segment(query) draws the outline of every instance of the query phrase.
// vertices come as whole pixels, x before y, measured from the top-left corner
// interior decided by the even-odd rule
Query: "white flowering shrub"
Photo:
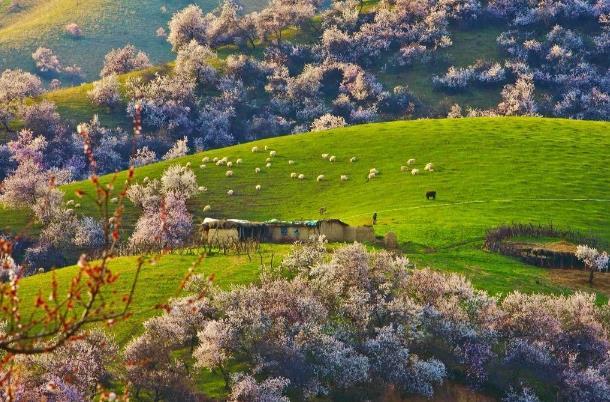
[[[114,74],[120,74],[140,69],[146,68],[151,66],[148,56],[143,52],[138,50],[132,45],[126,45],[125,47],[111,50],[104,58],[104,64],[100,74],[101,78],[107,76]]]
[[[346,122],[344,118],[340,116],[334,116],[330,114],[325,114],[312,122],[311,127],[311,131],[322,131],[331,129],[345,126]]]
[[[87,94],[93,103],[99,106],[113,106],[120,101],[119,84],[116,74],[112,74],[102,77],[101,80],[93,82],[93,87]]]
[[[185,137],[176,141],[172,147],[167,152],[162,158],[164,160],[168,160],[177,158],[188,155],[189,150],[188,143],[188,139],[185,135]]]

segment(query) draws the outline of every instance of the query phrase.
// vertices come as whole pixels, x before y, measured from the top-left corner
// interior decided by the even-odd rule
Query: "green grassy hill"
[[[213,208],[208,216],[259,220],[320,218],[319,209],[325,207],[328,211],[325,217],[339,218],[353,225],[369,224],[374,211],[380,215],[376,233],[382,235],[389,231],[397,233],[402,248],[417,264],[464,273],[478,286],[495,293],[519,289],[526,291],[555,291],[564,289],[549,280],[546,271],[526,266],[511,259],[482,251],[481,244],[486,230],[499,224],[515,222],[553,224],[557,226],[581,230],[606,241],[610,240],[610,168],[607,162],[607,150],[610,146],[610,123],[531,118],[496,118],[488,119],[432,120],[404,121],[356,126],[324,132],[280,137],[197,154],[136,169],[136,180],[159,177],[164,169],[173,164],[191,162],[200,184],[209,188],[190,203],[198,221],[204,217],[203,207],[208,204]],[[208,162],[206,168],[199,168],[203,156],[215,157],[243,158],[243,164],[234,168],[234,177],[225,177],[226,168]],[[11,211],[0,211],[1,225],[15,230],[27,221],[27,216]],[[278,152],[270,168],[264,168],[268,152],[251,153],[254,144],[263,150],[265,145]],[[92,190],[88,181],[64,186],[68,199],[73,198],[75,189]],[[414,176],[399,169],[411,158],[415,158],[421,175]],[[127,228],[132,227],[139,212],[130,206],[126,211]],[[93,204],[83,197],[81,213],[96,215]],[[369,183],[366,177],[370,168],[376,168],[382,173]],[[437,190],[437,201],[426,201],[426,190]],[[321,158],[322,152],[337,156],[334,164]],[[436,170],[432,173],[422,171],[427,162],[433,162]],[[306,174],[306,180],[290,179],[291,172]],[[339,175],[349,175],[349,181],[341,183]],[[315,180],[321,173],[327,178],[321,182]],[[230,197],[225,193],[232,188],[236,194]],[[354,164],[349,161],[352,156],[359,158]],[[263,170],[259,175],[254,172],[257,166]],[[255,191],[256,184],[263,186],[260,192]]]
[[[34,68],[31,54],[37,47],[42,46],[53,49],[64,65],[79,64],[83,69],[87,80],[97,79],[105,55],[110,49],[120,47],[130,43],[146,51],[153,63],[165,62],[173,58],[169,44],[162,38],[156,37],[155,30],[162,26],[166,28],[172,13],[190,4],[197,4],[207,11],[217,7],[218,2],[213,0],[86,0],[23,0],[23,7],[13,11],[9,10],[10,1],[0,1],[0,70],[19,67],[30,71]],[[73,22],[79,24],[84,32],[80,39],[70,38],[65,32],[65,25]],[[265,3],[260,0],[247,0],[242,3],[247,9],[259,8]]]

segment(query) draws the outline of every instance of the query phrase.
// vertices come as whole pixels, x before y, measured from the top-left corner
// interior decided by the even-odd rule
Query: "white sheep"
[[[294,172],[293,171],[290,175],[291,178],[297,178],[298,176],[298,174]]]
[[[243,163],[243,159],[242,158],[238,158],[235,162],[236,165],[242,164]]]
[[[191,167],[191,162],[187,162],[186,165],[187,168]]]
[[[412,158],[407,161],[407,165],[413,165],[416,161],[416,160]]]
[[[325,178],[325,176],[323,175],[319,175],[318,177],[317,175],[316,181],[319,182],[323,181]]]
[[[218,162],[219,158],[218,157],[214,157],[212,160],[213,163],[214,161],[214,163]]]
[[[205,192],[207,191],[207,187],[203,186],[199,186],[198,189],[201,192]]]
[[[305,179],[305,175],[303,174],[299,174],[298,177],[299,180],[303,180]]]
[[[416,168],[415,168],[411,170],[411,174],[414,176],[419,174],[420,172],[420,170]]]
[[[210,160],[210,158],[206,156],[207,157],[202,158],[202,163],[208,163]]]
[[[337,156],[333,155],[329,157],[329,161],[331,162],[335,162],[336,161],[336,157]]]
[[[206,164],[202,164],[198,167],[200,167],[200,169],[205,169],[206,168]]]
[[[273,165],[269,162],[269,163],[266,164],[266,167],[269,168]]]
[[[228,170],[227,172],[226,170],[225,176],[227,177],[231,177],[233,176],[233,172],[232,170]]]
[[[424,170],[429,172],[433,172],[434,171],[434,167],[432,163],[431,162],[426,164]]]
[[[226,165],[228,166],[227,167],[231,168],[233,165],[233,163],[229,161],[229,163],[228,161]]]
[[[261,169],[258,167],[255,168],[255,172],[256,174],[260,173]]]
[[[265,152],[266,151],[270,148],[266,145],[264,147]]]
[[[271,162],[271,158],[266,158],[266,162],[268,163]]]
[[[371,171],[368,175],[368,180],[371,180],[376,177],[376,173],[372,172]]]
[[[273,151],[269,151],[271,152],[269,153],[271,157],[275,157],[277,154],[278,153],[274,150],[271,150]]]
[[[357,161],[357,158],[354,156],[350,158],[350,162],[353,163]]]
[[[111,198],[110,202],[112,203],[116,203],[118,202],[118,198],[116,197],[112,197],[114,198]]]
[[[227,191],[227,195],[229,196],[233,196],[234,194],[234,190],[231,189]]]
[[[253,146],[251,150],[253,154],[254,153],[255,153],[259,151],[259,150],[258,146]]]
[[[262,185],[258,184],[255,186],[256,191],[260,191],[262,187],[260,186]]]
[[[211,206],[209,205],[205,205],[203,209],[203,212],[207,212],[211,211]]]
[[[324,159],[326,159],[330,156],[329,155],[328,153],[324,153],[320,156]]]
[[[221,159],[221,160],[216,161],[216,166],[220,166],[225,165],[225,161]]]
[[[295,161],[294,163],[294,160],[289,160],[288,163],[290,165],[294,165]]]
[[[340,178],[341,181],[348,181],[349,179],[350,178],[346,175],[341,175]]]
[[[408,170],[408,166],[401,165],[403,166],[400,167],[400,171],[403,172],[407,171]]]
[[[149,181],[149,177],[147,175],[143,180],[144,183],[147,183]]]
[[[371,168],[369,171],[369,173],[372,173],[376,175],[380,173],[379,172],[376,168]]]
[[[66,203],[67,206],[71,206],[74,205],[75,201],[73,200],[68,200]]]

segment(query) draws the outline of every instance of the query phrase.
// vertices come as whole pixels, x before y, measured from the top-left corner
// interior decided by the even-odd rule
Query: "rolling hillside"
[[[120,47],[130,43],[146,51],[153,63],[161,63],[172,59],[171,47],[164,39],[155,35],[156,28],[163,26],[167,29],[167,23],[173,12],[190,4],[197,4],[207,11],[219,5],[213,0],[173,0],[169,1],[159,0],[28,0],[19,2],[24,5],[14,10],[9,9],[10,1],[0,1],[0,70],[19,67],[31,71],[34,67],[31,54],[37,47],[42,46],[53,49],[65,65],[77,64],[81,66],[87,80],[97,79],[105,55],[110,49]],[[82,38],[77,39],[70,38],[65,32],[65,25],[73,22],[79,24],[83,32]],[[247,8],[258,8],[265,4],[259,0],[248,0],[242,3]]]
[[[582,230],[606,241],[610,240],[610,170],[605,153],[610,146],[610,123],[528,118],[499,118],[490,119],[430,120],[404,121],[356,126],[325,132],[287,136],[207,152],[139,168],[136,173],[137,180],[159,177],[165,168],[173,164],[190,162],[206,192],[199,194],[190,206],[198,221],[204,217],[203,206],[210,204],[213,210],[206,216],[261,220],[274,219],[319,219],[319,209],[323,207],[328,211],[325,217],[339,218],[351,224],[369,224],[374,211],[380,215],[375,231],[379,236],[391,230],[397,233],[402,248],[416,263],[464,273],[477,285],[494,293],[520,289],[526,291],[544,291],[561,289],[546,279],[546,271],[526,266],[511,259],[481,251],[482,240],[486,230],[499,224],[515,222],[552,223],[557,226]],[[225,178],[226,168],[210,163],[200,169],[203,156],[216,157],[243,158],[243,164],[233,168],[235,177]],[[3,226],[15,230],[29,220],[26,215],[4,210],[0,215]],[[67,200],[73,198],[75,189],[91,190],[88,181],[65,186]],[[421,173],[415,177],[399,168],[413,157]],[[82,213],[93,215],[97,212],[86,197],[80,200]],[[138,211],[130,206],[126,212],[127,227],[134,225]],[[265,146],[278,152],[269,169],[264,167],[269,153],[262,151]],[[380,175],[368,183],[366,177],[370,168],[378,168]],[[427,201],[424,195],[427,190],[437,190],[437,201]],[[334,164],[321,158],[322,152],[337,156]],[[426,162],[432,162],[436,168],[433,173],[423,172]],[[292,172],[306,174],[303,181],[289,178]],[[349,175],[349,181],[341,183],[339,175]],[[251,153],[252,145],[257,145],[262,152]],[[325,174],[325,181],[317,182],[316,176]],[[229,189],[236,191],[232,198],[225,194]],[[259,175],[254,172],[257,166],[263,170]],[[256,184],[263,186],[259,193],[255,189]],[[349,161],[352,156],[358,157],[354,164]]]

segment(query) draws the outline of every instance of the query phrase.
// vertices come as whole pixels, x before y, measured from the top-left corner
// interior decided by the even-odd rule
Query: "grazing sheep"
[[[321,182],[321,181],[325,180],[325,176],[323,175],[319,175],[316,180],[317,182]]]
[[[261,186],[260,184],[259,184],[255,186],[256,191],[260,191],[262,187]]]
[[[428,200],[433,199],[431,200],[436,200],[436,191],[430,191],[426,192],[426,199]]]
[[[329,155],[328,153],[324,153],[320,156],[324,159],[326,159],[330,156]]]
[[[149,181],[149,177],[147,175],[143,180],[144,183],[147,183]]]
[[[336,160],[336,156],[333,155],[329,157],[329,161],[331,162],[335,162]]]
[[[305,175],[303,174],[299,174],[298,177],[299,180],[303,180],[305,179]]]
[[[379,172],[376,168],[371,168],[369,171],[369,173],[372,173],[376,175],[380,173]]]
[[[110,202],[112,203],[116,203],[118,202],[118,198],[116,197],[112,197],[114,198],[111,198]]]
[[[198,167],[200,167],[200,169],[205,169],[206,168],[206,164],[202,164]]]
[[[267,163],[266,166],[268,168],[269,168],[273,165],[271,163]]]
[[[269,153],[271,157],[275,157],[277,154],[278,153],[274,150],[271,150],[273,151],[269,151],[271,152]]]
[[[290,165],[294,165],[295,161],[294,163],[294,160],[289,160],[288,163]]]
[[[419,174],[420,172],[420,170],[416,168],[415,168],[411,170],[411,174],[414,176]]]
[[[429,172],[433,172],[434,170],[434,168],[432,163],[427,163],[425,166],[424,170]]]
[[[226,163],[227,167],[229,167],[229,168],[233,166],[233,163],[229,161],[229,162]]]
[[[298,174],[294,172],[293,171],[290,175],[291,178],[297,178],[298,176]]]
[[[199,186],[198,189],[201,192],[205,192],[207,191],[207,187],[203,186]]]
[[[191,167],[191,162],[187,162],[186,165],[187,168]]]
[[[227,191],[227,195],[229,196],[233,196],[234,195],[234,191],[231,189]]]
[[[357,158],[354,156],[350,158],[350,162],[353,163],[357,161]]]
[[[218,162],[219,158],[218,157],[214,157],[212,160],[213,163],[214,161],[214,163]]]
[[[236,166],[237,165],[238,165],[242,163],[243,163],[243,159],[239,158],[235,161]]]
[[[231,177],[233,176],[233,172],[232,170],[228,170],[227,172],[226,170],[225,176],[227,177]]]
[[[271,158],[266,158],[266,162],[268,163],[271,162]]]
[[[207,212],[211,211],[211,206],[209,205],[205,205],[203,209],[203,212]]]
[[[261,169],[257,167],[255,169],[255,173],[258,173],[256,174],[260,173]]]
[[[258,146],[253,146],[251,150],[253,154],[254,153],[255,153],[259,151],[259,150]]]
[[[407,165],[413,165],[416,161],[416,160],[412,158],[407,161]]]
[[[265,152],[266,151],[270,148],[266,145],[264,147]]]
[[[204,163],[208,163],[210,160],[210,158],[206,156],[207,157],[202,158],[202,162]]]
[[[408,167],[403,165],[403,166],[400,167],[400,171],[403,172],[407,171],[408,169]]]
[[[71,206],[74,205],[75,201],[73,200],[68,200],[66,203],[67,206]]]
[[[347,175],[341,175],[340,178],[341,181],[348,181],[349,179]]]
[[[216,163],[216,166],[220,166],[225,165],[225,161],[221,159],[220,161],[219,159]]]
[[[367,177],[368,180],[371,180],[376,177],[376,173],[374,172],[370,172]]]

